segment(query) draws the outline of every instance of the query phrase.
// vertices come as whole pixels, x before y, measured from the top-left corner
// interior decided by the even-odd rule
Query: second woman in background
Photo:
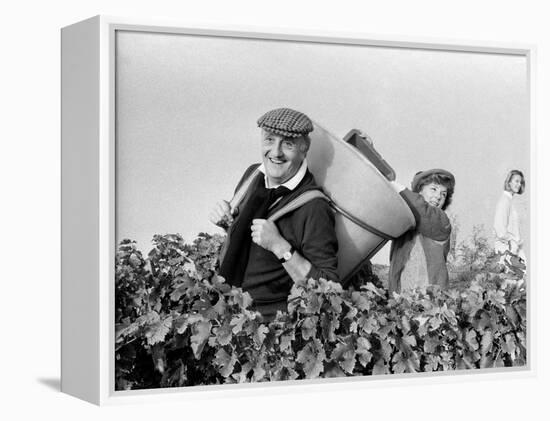
[[[495,245],[495,252],[505,254],[507,251],[525,260],[525,254],[523,248],[523,241],[521,237],[519,225],[519,216],[513,204],[513,196],[518,195],[523,193],[525,189],[525,181],[523,173],[518,170],[513,170],[508,173],[504,183],[504,190],[496,206],[494,221],[494,228],[496,236]]]

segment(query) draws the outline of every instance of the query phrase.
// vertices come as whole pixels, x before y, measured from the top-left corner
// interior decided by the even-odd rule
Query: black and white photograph
[[[531,170],[529,56],[514,50],[357,42],[351,40],[229,34],[191,34],[131,28],[115,32],[116,244],[114,374],[116,391],[371,376],[437,374],[466,370],[501,371],[523,369],[528,365],[527,294],[529,287]]]
[[[30,0],[3,4],[1,87],[2,97],[2,313],[2,419],[128,420],[353,420],[544,420],[550,368],[547,362],[550,284],[546,280],[550,119],[550,29],[543,1],[411,1],[215,0],[84,0],[79,2]]]

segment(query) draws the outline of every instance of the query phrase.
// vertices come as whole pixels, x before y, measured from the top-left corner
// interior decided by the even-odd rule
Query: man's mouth
[[[269,160],[270,161],[275,164],[280,165],[285,163],[286,161],[275,158],[268,158]]]

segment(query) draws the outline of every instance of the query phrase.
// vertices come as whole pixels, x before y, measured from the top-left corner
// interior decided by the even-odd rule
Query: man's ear
[[[308,136],[307,135],[301,137],[301,143],[300,148],[303,153],[307,153],[309,151],[310,143],[311,142]]]

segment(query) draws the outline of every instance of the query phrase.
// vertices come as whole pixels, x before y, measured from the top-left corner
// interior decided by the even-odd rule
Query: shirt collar
[[[258,169],[264,174],[264,180],[266,188],[276,188],[280,186],[284,186],[290,190],[294,190],[303,179],[307,171],[307,161],[305,158],[296,174],[284,183],[279,185],[268,186],[267,178],[265,176],[265,167],[263,162]]]

